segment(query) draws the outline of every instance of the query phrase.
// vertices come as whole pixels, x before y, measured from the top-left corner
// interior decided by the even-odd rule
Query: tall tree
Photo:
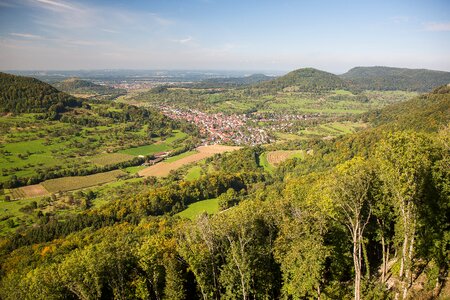
[[[386,190],[391,196],[399,217],[397,224],[397,230],[396,234],[402,239],[399,276],[401,281],[402,299],[406,298],[410,287],[412,283],[412,272],[414,253],[414,246],[419,216],[417,207],[423,195],[428,176],[430,176],[430,170],[432,162],[432,141],[423,135],[411,132],[398,132],[390,135],[380,143],[376,155],[378,159],[379,173]],[[400,295],[397,291],[396,298]]]
[[[363,246],[364,231],[372,213],[370,189],[373,179],[373,172],[369,163],[360,157],[356,157],[349,161],[336,167],[333,174],[331,193],[331,197],[336,211],[334,217],[348,229],[353,243],[353,249],[352,253],[353,259],[355,276],[354,281],[354,299],[359,300],[361,296],[361,286],[363,255]]]

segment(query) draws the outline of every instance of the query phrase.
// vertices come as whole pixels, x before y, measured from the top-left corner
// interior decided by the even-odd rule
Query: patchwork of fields
[[[201,146],[196,148],[197,152],[192,152],[191,155],[186,156],[171,162],[162,162],[144,169],[138,172],[139,175],[146,177],[150,176],[163,177],[169,175],[170,171],[175,170],[185,165],[196,162],[211,156],[222,153],[235,150],[240,149],[240,147],[217,145],[213,145],[209,146]]]

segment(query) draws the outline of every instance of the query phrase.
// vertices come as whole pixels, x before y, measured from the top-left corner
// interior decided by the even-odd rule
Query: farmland
[[[266,171],[273,172],[276,166],[277,166],[281,163],[289,159],[296,158],[303,159],[305,154],[303,150],[278,150],[276,151],[271,151],[262,153],[259,158],[260,164]]]
[[[135,156],[129,154],[121,153],[106,153],[108,154],[103,154],[96,156],[94,156],[91,160],[92,163],[103,166],[115,164],[123,162],[128,161],[135,157]]]
[[[101,173],[85,176],[81,176],[67,177],[55,179],[48,180],[41,183],[44,188],[51,193],[56,193],[62,191],[68,191],[80,189],[94,186],[117,180],[120,177],[126,175],[126,173],[120,170],[116,170],[108,172]]]
[[[34,198],[49,195],[49,191],[44,188],[41,184],[37,184],[35,185],[26,186],[14,189],[10,190],[12,198],[13,199],[30,198]]]
[[[128,114],[128,119],[135,111],[122,104],[115,104],[109,105],[98,103],[90,105],[90,109],[79,108],[62,115],[61,120],[50,120],[43,118],[41,114],[25,114],[17,115],[11,114],[4,116],[0,119],[0,184],[7,188],[38,183],[48,179],[70,176],[88,175],[117,168],[117,165],[127,163],[140,155],[150,155],[157,152],[166,151],[182,147],[184,142],[189,142],[188,134],[179,130],[166,130],[156,132],[156,124],[150,129],[147,118],[138,122],[138,117],[133,121],[117,121],[122,114]],[[107,114],[101,111],[109,111]]]
[[[209,146],[201,146],[196,149],[196,152],[190,152],[190,155],[184,155],[180,158],[174,159],[168,162],[162,162],[155,165],[149,167],[138,172],[139,175],[145,177],[152,176],[163,177],[169,175],[170,171],[175,170],[185,165],[196,162],[211,156],[222,153],[239,149],[239,147],[228,146],[214,145]]]

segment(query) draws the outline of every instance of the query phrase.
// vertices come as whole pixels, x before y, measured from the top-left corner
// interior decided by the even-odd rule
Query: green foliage
[[[356,89],[363,90],[398,90],[413,91],[428,92],[436,87],[450,82],[450,73],[442,71],[435,71],[423,69],[413,69],[385,67],[355,67],[339,77],[347,81],[350,86]]]
[[[326,72],[311,68],[303,68],[291,72],[283,76],[271,81],[264,82],[254,86],[257,91],[267,93],[271,93],[289,88],[293,91],[303,91],[314,92],[332,90],[341,89],[346,87],[345,82],[336,75]]]
[[[122,89],[117,89],[109,86],[96,84],[92,82],[75,78],[70,78],[63,81],[59,82],[53,84],[53,86],[62,91],[72,94],[86,94],[89,96],[95,95],[93,96],[108,96],[106,97],[102,97],[103,99],[108,98],[115,98],[121,95],[126,94],[126,90]]]
[[[53,114],[55,115],[65,111],[67,107],[77,107],[81,106],[81,101],[76,98],[59,91],[51,86],[36,79],[32,78],[12,75],[0,72],[0,112],[12,112],[16,113],[31,112],[49,113],[49,115]]]

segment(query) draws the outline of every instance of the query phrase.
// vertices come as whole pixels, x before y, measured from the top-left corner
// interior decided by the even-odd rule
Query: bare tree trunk
[[[386,255],[385,243],[384,236],[381,237],[382,249],[382,267],[381,282],[383,283],[385,282],[386,270],[386,258],[385,253]]]
[[[412,231],[409,244],[408,259],[407,261],[408,263],[405,273],[405,280],[404,278],[405,283],[403,289],[403,299],[406,299],[407,295],[409,289],[412,284],[412,270],[413,254],[415,235],[415,223],[413,223],[411,229]]]
[[[360,300],[360,293],[361,271],[361,241],[360,234],[358,226],[356,227],[354,231],[353,236],[353,253],[354,269],[355,273],[354,286],[354,299],[356,300]]]

